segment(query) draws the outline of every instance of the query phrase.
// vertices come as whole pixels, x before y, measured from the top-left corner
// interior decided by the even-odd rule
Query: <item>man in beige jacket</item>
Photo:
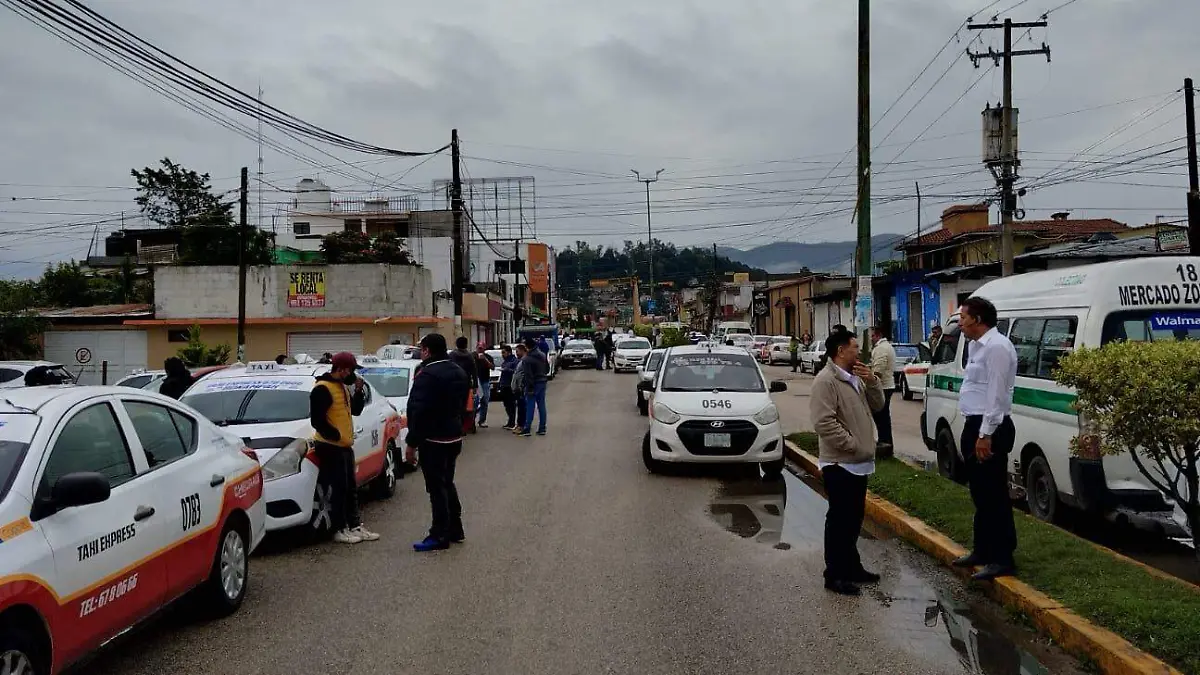
[[[825,587],[833,592],[856,596],[860,591],[858,584],[877,582],[880,576],[864,569],[857,548],[857,540],[863,523],[868,477],[875,469],[875,431],[872,412],[884,406],[884,393],[880,380],[869,367],[859,361],[860,351],[855,336],[849,332],[835,331],[825,341],[829,365],[818,374],[812,386],[810,401],[810,416],[819,439],[819,462],[828,502],[824,539],[825,551]]]
[[[890,400],[896,388],[895,376],[896,356],[895,349],[887,338],[885,328],[876,325],[871,331],[872,346],[871,353],[871,369],[882,385],[884,394],[884,402],[882,407],[873,413],[878,439],[877,450],[881,456],[888,457],[892,456],[893,443],[892,424],[890,412]]]

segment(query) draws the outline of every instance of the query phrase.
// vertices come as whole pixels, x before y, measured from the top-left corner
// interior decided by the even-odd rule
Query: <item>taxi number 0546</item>
[[[193,494],[180,499],[182,529],[186,531],[195,527],[200,524],[202,516],[201,511],[201,502],[198,494]]]
[[[732,402],[729,400],[706,399],[702,401],[702,407],[706,409],[732,409]]]

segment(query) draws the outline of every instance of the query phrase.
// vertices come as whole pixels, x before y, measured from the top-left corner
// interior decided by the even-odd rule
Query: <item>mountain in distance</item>
[[[773,273],[784,273],[795,272],[805,268],[815,272],[837,272],[845,274],[851,273],[856,246],[854,241],[812,243],[796,242],[776,242],[747,250],[718,246],[718,253],[732,260]],[[894,246],[899,242],[896,234],[881,234],[872,237],[873,260],[877,262],[895,257]]]

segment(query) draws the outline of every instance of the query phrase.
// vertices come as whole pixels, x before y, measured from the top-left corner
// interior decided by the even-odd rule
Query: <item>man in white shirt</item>
[[[1015,440],[1015,429],[1010,418],[1017,367],[1017,355],[1009,339],[996,330],[997,313],[993,304],[984,298],[970,297],[960,307],[960,331],[973,342],[968,344],[969,357],[960,394],[959,407],[966,420],[960,445],[975,511],[973,552],[954,561],[955,566],[967,567],[983,566],[972,577],[978,581],[1015,574],[1014,552],[1018,544],[1008,487],[1008,463]]]
[[[890,400],[895,390],[895,377],[896,351],[886,336],[885,330],[879,326],[874,326],[871,331],[872,344],[871,355],[871,369],[882,385],[884,392],[884,403],[882,408],[873,413],[878,438],[877,453],[882,457],[892,457],[893,440],[890,410]]]

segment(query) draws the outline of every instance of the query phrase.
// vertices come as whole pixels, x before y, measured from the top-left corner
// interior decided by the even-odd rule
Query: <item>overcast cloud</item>
[[[261,82],[269,103],[345,135],[378,145],[414,150],[434,149],[448,142],[451,127],[460,129],[470,177],[535,175],[540,235],[558,245],[581,239],[604,244],[645,237],[642,186],[624,177],[630,170],[667,169],[655,189],[655,229],[676,244],[752,246],[779,240],[818,241],[851,239],[852,155],[834,169],[855,141],[856,3],[847,0],[815,2],[552,2],[545,0],[432,2],[211,0],[92,0],[91,7],[177,56],[250,92]],[[95,228],[77,224],[121,213],[136,215],[129,171],[167,157],[213,175],[220,190],[232,189],[240,166],[257,167],[257,146],[130,80],[0,7],[0,275],[34,276],[47,261],[84,256]],[[1137,122],[1088,152],[1120,155],[1152,146],[1169,151],[1183,135],[1182,100],[1166,103],[1200,62],[1200,3],[1187,0],[1079,0],[1050,16],[1050,29],[1031,31],[1022,48],[1050,43],[1055,59],[1020,58],[1015,69],[1025,176],[1034,179],[1065,161],[1068,169],[1093,155],[1072,157],[1132,120]],[[999,71],[953,59],[975,38],[974,50],[999,45],[999,31],[979,36],[964,29],[916,87],[873,132],[877,144],[948,66],[950,71],[875,154],[875,232],[905,234],[916,227],[914,180],[927,194],[924,223],[932,223],[946,204],[987,190],[993,181],[978,164],[980,109],[1001,97]],[[877,3],[873,20],[873,113],[878,117],[982,0],[907,0]],[[1031,192],[1023,204],[1032,219],[1063,208],[1076,217],[1110,217],[1132,224],[1183,217],[1186,176],[1182,152],[1172,152],[1153,173],[1103,177],[1106,182],[1074,182]],[[449,158],[384,160],[323,148],[354,168],[272,132],[271,137],[335,169],[316,169],[269,149],[265,155],[267,181],[283,189],[307,175],[359,192],[397,181],[427,190],[433,180],[449,176]],[[1028,0],[1010,15],[1017,20],[1034,19],[1063,0]],[[898,153],[979,78],[978,84],[917,142]],[[286,194],[269,192],[266,221]],[[57,229],[22,234],[31,224],[62,223]],[[1061,115],[1130,99],[1128,103]]]

